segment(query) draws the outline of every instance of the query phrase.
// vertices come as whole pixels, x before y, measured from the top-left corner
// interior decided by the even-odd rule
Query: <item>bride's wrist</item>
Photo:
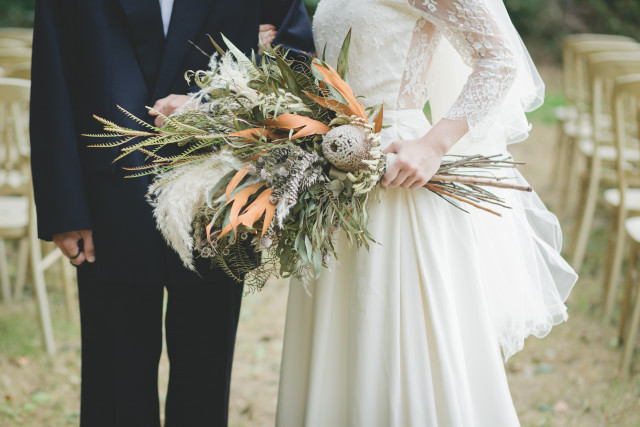
[[[443,155],[447,153],[453,146],[458,141],[467,133],[469,129],[466,120],[457,120],[441,119],[422,139],[423,141],[431,146],[430,147]]]

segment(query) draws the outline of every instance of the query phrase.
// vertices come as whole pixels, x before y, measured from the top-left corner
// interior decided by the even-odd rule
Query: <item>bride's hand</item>
[[[469,128],[465,119],[457,120],[441,119],[424,137],[414,140],[395,141],[385,149],[383,153],[394,153],[398,156],[387,171],[381,182],[383,186],[416,189],[424,186],[437,172],[441,164],[443,157],[460,138],[468,132]]]
[[[390,166],[382,180],[382,185],[394,188],[399,187],[409,189],[416,189],[425,185],[438,170],[440,166],[442,158],[446,152],[446,145],[434,140],[427,134],[425,137],[414,140],[395,141],[384,150],[385,154],[390,153],[398,154],[395,160]]]

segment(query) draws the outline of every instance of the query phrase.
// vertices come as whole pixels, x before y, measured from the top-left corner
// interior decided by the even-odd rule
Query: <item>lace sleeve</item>
[[[410,5],[424,12],[426,18],[436,26],[455,48],[472,71],[460,95],[449,111],[444,117],[453,120],[466,119],[472,134],[485,133],[480,129],[488,127],[492,111],[496,111],[507,94],[516,77],[516,66],[514,56],[510,46],[483,0],[409,0]]]

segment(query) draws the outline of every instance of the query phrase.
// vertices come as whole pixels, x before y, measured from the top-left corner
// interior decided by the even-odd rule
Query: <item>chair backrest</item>
[[[575,45],[582,42],[597,41],[616,41],[629,42],[634,40],[630,37],[617,35],[605,34],[582,33],[567,35],[563,41],[563,85],[565,92],[569,91],[569,98],[573,96],[571,93],[573,89],[574,79],[573,50]]]
[[[4,72],[4,77],[17,78],[21,79],[30,80],[31,78],[31,62],[21,63],[12,65],[7,68]],[[2,75],[0,73],[0,78]]]
[[[28,107],[30,92],[30,82],[22,79],[8,78],[0,78],[0,194],[27,195],[30,187],[30,179],[28,123]]]
[[[30,62],[31,60],[31,48],[23,47],[8,47],[4,48],[0,47],[0,67],[7,68],[13,65],[21,63]]]
[[[622,207],[624,203],[627,190],[631,183],[637,184],[640,179],[640,146],[639,123],[640,117],[639,113],[640,101],[640,73],[618,76],[614,81],[613,109],[615,136],[617,151],[617,175]],[[626,155],[630,147],[634,149],[636,155]]]
[[[630,52],[600,52],[589,54],[586,61],[588,68],[588,79],[590,83],[590,99],[591,121],[593,131],[593,139],[595,144],[608,143],[614,143],[611,137],[612,125],[611,114],[612,108],[614,80],[621,75],[640,73],[640,50]]]
[[[20,40],[24,41],[28,46],[32,46],[33,36],[33,28],[9,27],[0,28],[0,38],[8,38]]]
[[[15,47],[19,48],[24,47],[29,47],[29,44],[24,40],[15,39],[11,38],[5,38],[1,36],[0,37],[0,48],[11,48]]]
[[[565,92],[569,103],[573,103],[581,111],[587,111],[586,105],[590,100],[590,90],[586,59],[588,55],[599,52],[613,52],[640,51],[640,44],[633,40],[625,39],[619,40],[593,40],[577,41],[571,45],[568,57],[569,68]]]

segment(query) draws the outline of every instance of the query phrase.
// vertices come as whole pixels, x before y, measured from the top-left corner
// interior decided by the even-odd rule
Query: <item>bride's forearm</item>
[[[450,150],[452,146],[462,138],[470,130],[466,119],[454,120],[443,118],[422,138],[426,142],[427,142],[444,155]]]

